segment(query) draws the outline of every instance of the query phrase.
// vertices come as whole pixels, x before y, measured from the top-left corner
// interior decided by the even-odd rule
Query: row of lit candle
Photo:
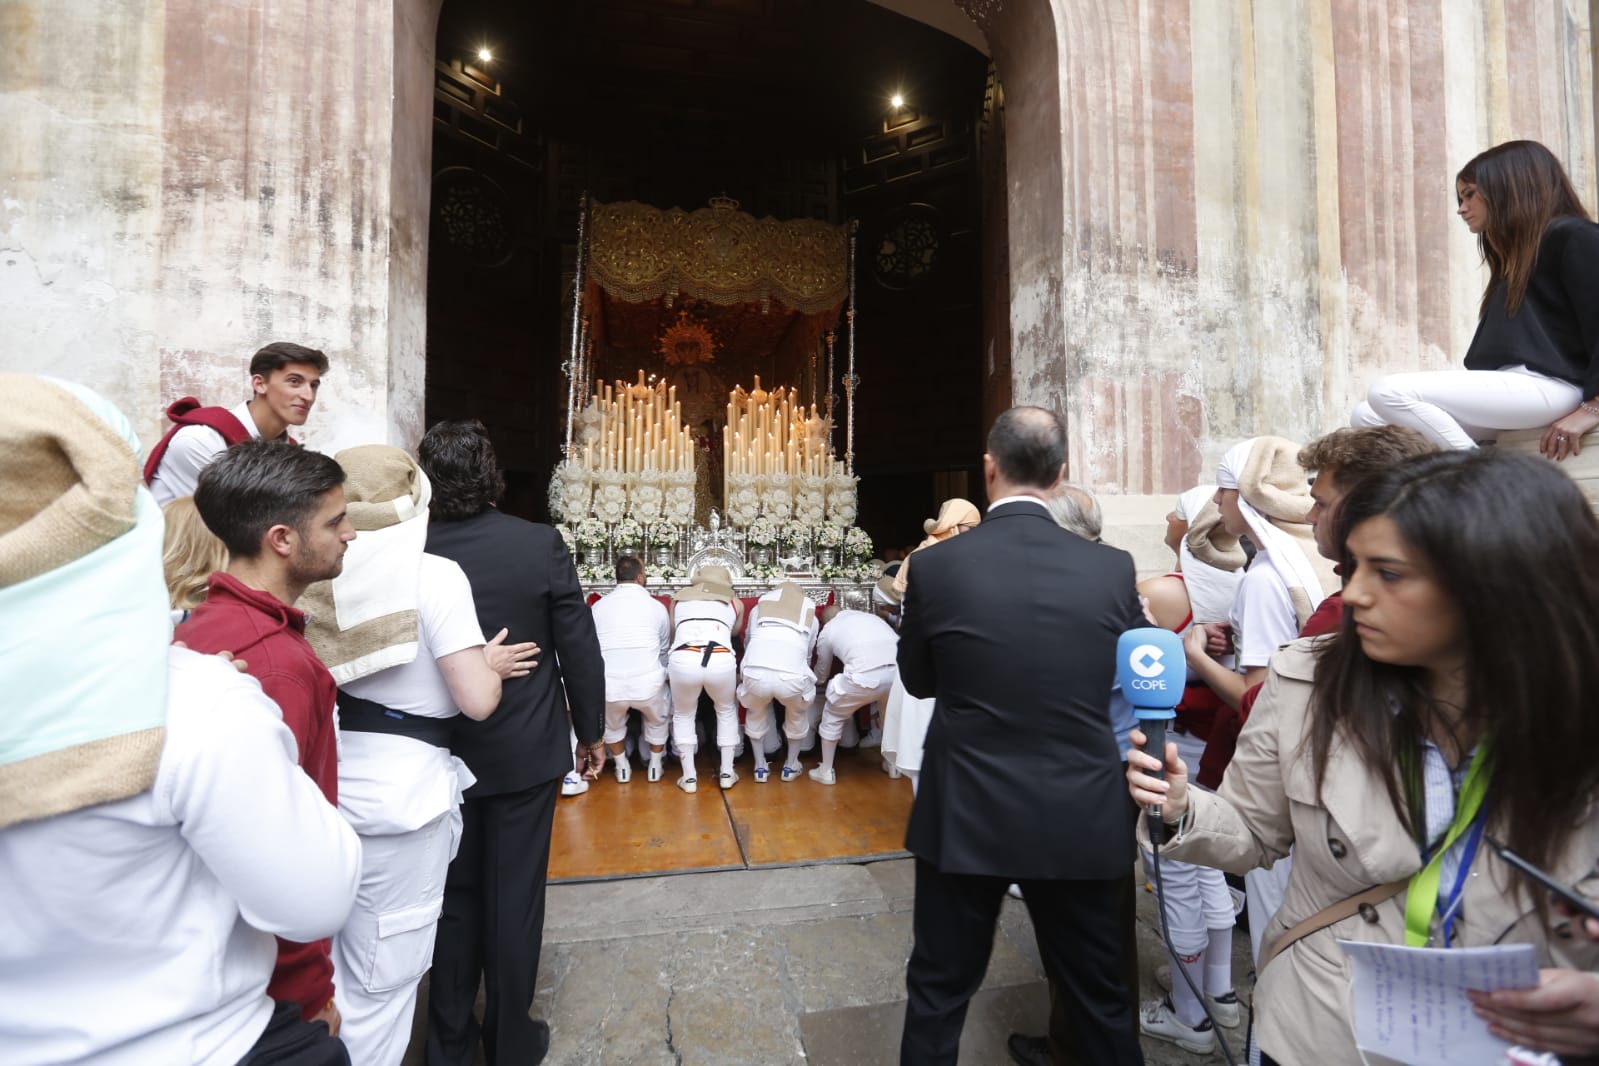
[[[682,425],[681,404],[675,397],[675,386],[668,386],[664,379],[652,384],[647,383],[642,369],[635,384],[598,382],[590,403],[600,414],[598,439],[584,444],[583,460],[587,469],[628,472],[693,470],[695,451],[692,435]]]
[[[740,385],[730,392],[723,437],[724,459],[724,500],[730,499],[731,478],[740,475],[803,474],[815,476],[831,476],[835,460],[822,432],[823,424],[813,403],[807,412],[793,388],[765,392],[756,375],[753,390],[747,393]]]

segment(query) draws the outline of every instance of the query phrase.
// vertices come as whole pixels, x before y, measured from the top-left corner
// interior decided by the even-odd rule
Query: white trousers
[[[655,694],[646,699],[607,701],[605,711],[605,724],[604,740],[608,745],[624,742],[627,732],[627,717],[629,709],[635,709],[640,712],[643,722],[642,734],[645,743],[653,746],[665,744],[668,735],[669,719],[671,715],[671,699],[669,686],[664,683]]]
[[[757,667],[745,669],[737,690],[737,699],[745,708],[745,733],[752,741],[764,739],[771,727],[771,703],[775,700],[784,706],[783,734],[788,740],[803,740],[808,732],[807,713],[815,695],[815,678],[810,672],[792,673]]]
[[[335,1001],[342,1018],[341,1036],[353,1061],[368,1066],[399,1066],[409,1045],[419,980],[431,965],[435,931],[442,907],[446,871],[460,841],[461,817],[459,806],[412,832],[362,837],[362,874],[354,907],[343,929],[333,937],[331,955],[335,971]]]
[[[717,747],[733,747],[739,743],[736,695],[737,663],[731,651],[714,651],[703,666],[704,652],[684,650],[672,652],[668,660],[668,674],[673,708],[672,737],[679,753],[692,755],[698,748],[695,725],[699,694],[703,691],[709,695],[715,707],[717,722]]]
[[[1472,449],[1478,441],[1495,439],[1499,431],[1543,428],[1576,409],[1584,397],[1580,387],[1518,366],[1494,371],[1449,371],[1404,373],[1380,377],[1369,387],[1367,400],[1357,406],[1350,422],[1355,426],[1402,425],[1417,429],[1435,443],[1450,449]]]
[[[896,675],[896,667],[891,664],[857,674],[847,672],[841,673],[830,680],[825,691],[827,696],[819,732],[824,741],[836,741],[840,739],[845,723],[860,708],[874,702],[887,700]]]

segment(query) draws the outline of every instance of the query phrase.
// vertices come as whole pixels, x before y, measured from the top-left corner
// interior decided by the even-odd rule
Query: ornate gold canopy
[[[731,202],[721,201],[710,207],[687,212],[677,208],[662,210],[637,202],[592,204],[588,260],[591,280],[607,293],[629,302],[642,302],[680,293],[720,305],[778,302],[805,315],[816,314],[839,307],[848,295],[849,228],[811,220],[758,219],[733,209]]]

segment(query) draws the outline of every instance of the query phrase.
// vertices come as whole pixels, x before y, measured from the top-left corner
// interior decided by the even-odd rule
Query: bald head
[[[1052,412],[1036,406],[1018,406],[1003,412],[996,420],[988,436],[987,451],[1000,481],[1013,489],[1042,493],[1054,487],[1062,474],[1066,451],[1065,427],[1060,418]]]

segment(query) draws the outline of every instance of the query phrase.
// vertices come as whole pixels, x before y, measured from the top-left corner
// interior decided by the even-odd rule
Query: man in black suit
[[[905,600],[898,659],[902,680],[912,696],[937,698],[905,846],[916,856],[914,947],[907,968],[908,1002],[901,1049],[902,1064],[954,1063],[968,1003],[983,979],[1006,885],[1020,883],[1046,971],[1055,984],[1085,1061],[1101,1064],[1141,1064],[1135,1013],[1122,986],[1119,893],[1135,855],[1131,827],[1123,816],[1125,785],[1107,714],[1119,635],[1143,622],[1130,555],[1084,540],[1057,526],[1043,501],[1064,473],[1065,433],[1059,417],[1039,407],[1017,407],[995,420],[984,461],[990,513],[975,530],[922,551]]]
[[[434,425],[419,444],[419,463],[434,487],[426,551],[458,562],[470,582],[480,624],[489,635],[508,627],[511,641],[535,641],[542,650],[540,667],[525,677],[505,680],[498,712],[484,722],[458,718],[450,746],[478,779],[464,799],[462,840],[447,875],[443,913],[437,929],[430,983],[427,1058],[428,1066],[471,1066],[480,1035],[488,1062],[530,1066],[543,1060],[549,1045],[549,1026],[528,1016],[535,991],[545,911],[545,885],[555,805],[561,779],[571,767],[567,707],[581,746],[578,752],[595,775],[603,766],[604,667],[594,625],[565,543],[553,528],[502,514],[493,507],[505,488],[485,428],[475,420],[451,420]],[[486,1007],[481,1027],[472,1015],[481,977],[486,989]]]

